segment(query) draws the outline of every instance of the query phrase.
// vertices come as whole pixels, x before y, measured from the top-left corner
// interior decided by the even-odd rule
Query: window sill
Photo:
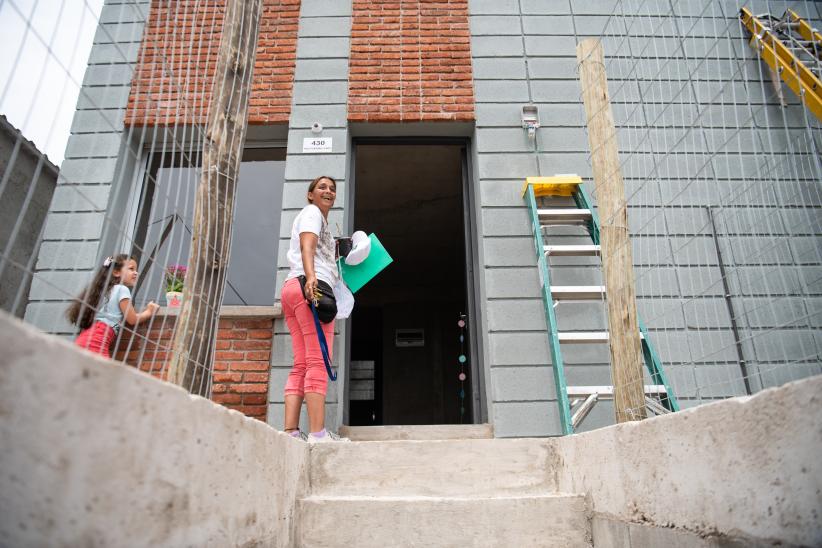
[[[219,317],[224,318],[278,318],[282,317],[282,311],[280,303],[270,306],[225,306],[221,307]],[[182,309],[178,308],[161,307],[158,311],[155,317],[177,317]]]

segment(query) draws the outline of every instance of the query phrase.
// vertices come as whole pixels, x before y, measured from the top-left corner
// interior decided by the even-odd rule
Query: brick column
[[[221,318],[218,333],[213,378],[212,401],[237,410],[251,417],[266,421],[269,372],[274,320],[273,316],[266,318]]]
[[[354,0],[353,5],[349,86],[348,120],[354,122],[474,121],[474,98],[467,0],[417,0],[411,1],[389,0]]]
[[[225,8],[225,1],[203,3],[198,0],[182,0],[172,3],[152,3],[129,97],[125,123],[130,126],[144,126],[204,123],[209,103]],[[289,118],[295,65],[300,0],[264,0],[248,116],[249,124],[286,124]]]
[[[221,309],[217,338],[213,376],[212,401],[261,421],[266,421],[268,390],[274,319],[280,316],[280,307],[263,307],[229,306]],[[159,378],[164,378],[169,346],[176,320],[177,310],[163,308],[151,322],[138,327],[136,333],[124,334],[120,339],[115,350],[115,358]]]

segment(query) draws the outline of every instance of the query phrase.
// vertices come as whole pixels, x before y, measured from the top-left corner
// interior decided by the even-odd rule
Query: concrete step
[[[395,497],[311,496],[298,501],[297,538],[300,546],[321,547],[355,547],[359,548],[395,546],[446,547],[511,547],[516,546],[591,547],[591,528],[582,496],[557,494],[523,496],[471,497],[434,497],[400,496]]]
[[[339,434],[353,441],[385,441],[408,440],[437,440],[460,439],[492,439],[494,435],[492,425],[488,424],[469,425],[401,425],[379,426],[340,426]]]
[[[554,439],[490,439],[476,440],[358,442],[311,445],[310,450],[310,494],[332,496],[434,496],[505,495],[547,493],[556,491],[556,482],[550,465],[557,460]]]

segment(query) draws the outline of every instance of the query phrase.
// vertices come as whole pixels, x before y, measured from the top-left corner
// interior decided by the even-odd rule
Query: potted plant
[[[165,275],[165,286],[167,307],[178,308],[182,305],[184,281],[187,271],[187,267],[182,265],[170,265],[166,268]]]

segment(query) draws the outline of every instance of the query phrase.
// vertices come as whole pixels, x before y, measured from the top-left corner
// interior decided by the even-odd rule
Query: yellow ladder
[[[816,118],[822,121],[822,35],[792,10],[787,10],[781,19],[767,14],[754,16],[746,7],[740,10],[740,19],[751,35],[750,44],[775,74],[781,78]]]

